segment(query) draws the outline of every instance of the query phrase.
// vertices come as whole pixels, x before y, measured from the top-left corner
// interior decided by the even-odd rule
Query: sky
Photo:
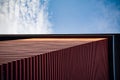
[[[105,33],[120,33],[120,0],[0,0],[0,34],[89,34]]]
[[[51,19],[53,25],[53,29],[54,33],[60,34],[62,33],[67,34],[71,34],[94,33],[120,33],[120,0],[50,0],[49,7],[49,12],[52,18]]]

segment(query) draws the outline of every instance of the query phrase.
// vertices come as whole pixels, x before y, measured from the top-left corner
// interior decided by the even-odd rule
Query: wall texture
[[[109,80],[109,76],[108,53],[108,44],[107,39],[102,39],[104,40],[101,40],[90,42],[84,44],[76,45],[70,47],[64,48],[58,50],[47,52],[43,54],[28,56],[30,57],[24,58],[24,57],[17,60],[6,63],[0,65],[0,80]]]

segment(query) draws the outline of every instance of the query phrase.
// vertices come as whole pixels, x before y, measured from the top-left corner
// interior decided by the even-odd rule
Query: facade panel
[[[38,41],[34,40],[30,42],[27,45],[27,42],[16,41],[12,41],[12,43],[10,41],[4,42],[0,44],[1,47],[0,52],[1,61],[0,62],[0,80],[81,80],[109,80],[109,75],[108,50],[108,40],[105,38],[101,38],[103,39],[81,39],[66,40],[68,41],[63,40],[43,41]],[[2,49],[2,47],[7,48],[6,50]],[[14,46],[10,44],[12,44],[16,45]],[[39,53],[41,52],[46,52],[44,53]],[[6,52],[8,49],[8,53]],[[7,46],[5,45],[6,43],[7,45]],[[2,53],[4,52],[5,54]],[[14,52],[16,53],[11,53]],[[10,54],[9,52],[10,50]]]

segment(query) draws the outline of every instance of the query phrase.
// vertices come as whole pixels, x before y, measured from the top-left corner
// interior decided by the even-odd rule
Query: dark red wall
[[[0,66],[0,80],[109,80],[109,71],[108,66],[109,68],[108,61],[108,46],[106,38],[105,40],[98,41],[86,44],[80,45],[57,51],[51,52],[44,54],[20,60],[8,63],[9,64],[4,64]]]

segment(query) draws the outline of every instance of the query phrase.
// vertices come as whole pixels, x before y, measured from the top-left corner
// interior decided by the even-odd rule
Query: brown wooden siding
[[[33,55],[31,54],[32,56],[27,55],[27,58],[26,55],[21,57],[17,56],[19,59],[16,59],[16,57],[14,61],[8,62],[0,65],[0,80],[109,80],[108,57],[108,48],[107,39],[103,39],[103,40],[94,41],[90,41],[84,44],[79,44],[79,42],[78,41],[75,45],[68,43],[70,46],[65,47],[62,44],[63,48],[60,48],[54,51],[50,51],[45,53],[46,54],[41,54]],[[8,59],[12,60],[9,58],[8,58]],[[58,44],[57,46],[59,46]],[[8,55],[7,57],[9,57]],[[12,55],[11,56],[12,58]]]

